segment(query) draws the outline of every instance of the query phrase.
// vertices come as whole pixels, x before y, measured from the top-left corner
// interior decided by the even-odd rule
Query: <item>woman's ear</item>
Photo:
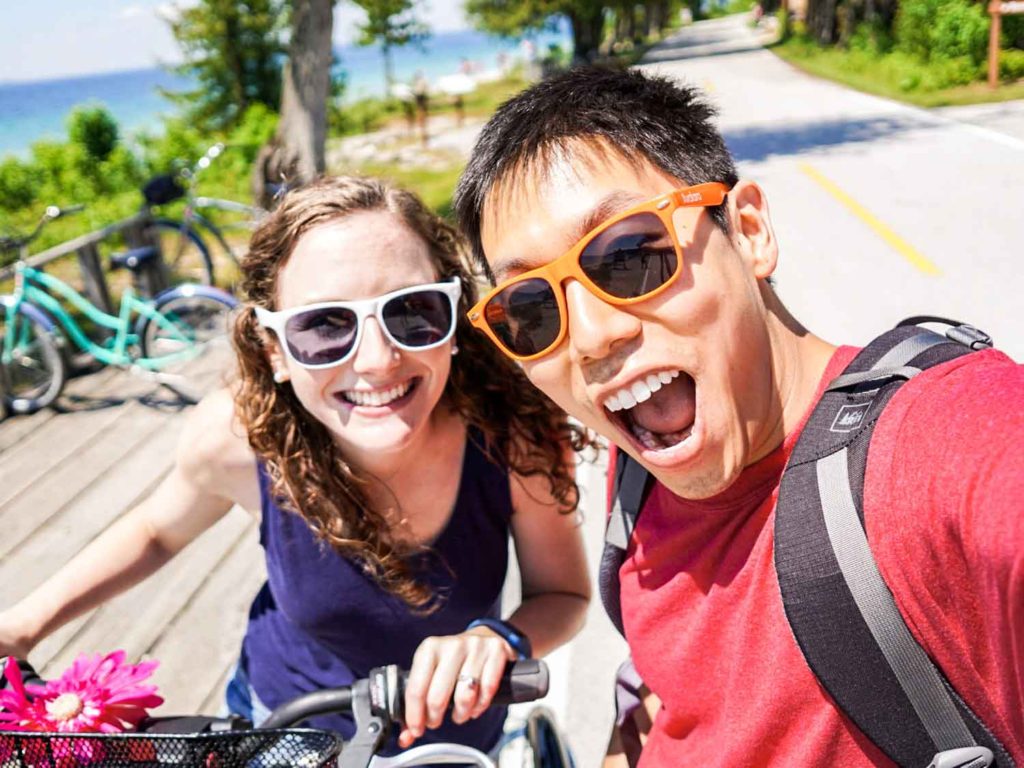
[[[768,278],[776,268],[778,260],[778,247],[770,217],[766,196],[758,184],[748,180],[740,180],[729,193],[728,200],[731,235],[734,243],[758,280]]]
[[[290,375],[287,363],[287,358],[274,334],[266,329],[259,330],[264,352],[272,369],[274,381],[278,383],[282,383],[290,379]]]

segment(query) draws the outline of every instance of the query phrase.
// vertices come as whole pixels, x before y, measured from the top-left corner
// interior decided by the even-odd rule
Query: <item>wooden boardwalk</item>
[[[70,380],[56,408],[0,421],[0,584],[0,609],[23,597],[155,488],[171,467],[186,408],[168,390],[118,370],[106,369]],[[80,652],[104,652],[123,647],[131,658],[153,657],[161,662],[154,679],[166,701],[157,713],[218,713],[227,672],[237,656],[249,604],[266,576],[254,518],[237,507],[155,575],[123,595],[58,630],[31,652],[29,659],[44,676],[59,674]]]

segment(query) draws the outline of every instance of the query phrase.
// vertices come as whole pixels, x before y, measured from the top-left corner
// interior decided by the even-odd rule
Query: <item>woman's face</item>
[[[436,348],[412,352],[393,347],[374,317],[367,317],[358,346],[347,360],[335,367],[309,370],[292,361],[277,347],[271,358],[275,371],[286,371],[292,388],[304,407],[331,431],[347,459],[359,465],[361,456],[373,460],[408,447],[430,422],[431,416],[443,393],[450,372],[453,340]],[[277,277],[277,309],[282,310],[320,302],[368,299],[409,286],[439,281],[426,243],[409,229],[399,217],[387,211],[360,211],[312,228],[302,236]]]

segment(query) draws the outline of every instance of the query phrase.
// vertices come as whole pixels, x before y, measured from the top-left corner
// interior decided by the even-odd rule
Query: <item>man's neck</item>
[[[811,333],[796,321],[774,295],[773,289],[767,288],[771,295],[766,302],[768,307],[768,329],[772,347],[773,376],[781,407],[771,428],[764,433],[766,438],[752,453],[752,464],[772,452],[800,423],[813,403],[816,392],[829,362],[837,348]]]

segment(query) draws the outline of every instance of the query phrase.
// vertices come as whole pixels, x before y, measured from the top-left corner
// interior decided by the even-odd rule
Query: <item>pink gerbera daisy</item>
[[[125,662],[125,651],[119,650],[106,655],[81,654],[61,677],[42,686],[25,686],[16,664],[9,658],[5,673],[11,688],[0,693],[0,728],[11,730],[74,733],[96,732],[111,733],[134,729],[147,714],[147,709],[160,705],[164,700],[155,693],[155,686],[139,684],[151,675],[159,663],[153,660],[133,665]]]

